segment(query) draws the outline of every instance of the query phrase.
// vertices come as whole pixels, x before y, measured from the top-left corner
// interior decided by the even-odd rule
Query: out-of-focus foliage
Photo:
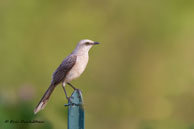
[[[35,129],[48,128],[52,129],[66,128],[66,121],[67,109],[63,106],[66,102],[61,86],[57,87],[45,109],[35,116],[33,114],[33,110],[36,105],[49,85],[52,73],[65,57],[72,51],[79,40],[88,38],[102,43],[94,48],[90,51],[90,60],[88,66],[82,77],[72,82],[77,87],[82,89],[85,103],[86,117],[86,129],[179,129],[194,129],[194,123],[194,35],[194,1],[190,0],[151,0],[147,1],[139,0],[134,1],[130,0],[110,0],[106,1],[100,0],[88,1],[90,0],[78,1],[46,0],[2,0],[0,3],[0,102],[0,129]],[[43,124],[13,124],[3,123],[6,120],[41,120],[46,122]],[[67,87],[69,96],[73,90]]]

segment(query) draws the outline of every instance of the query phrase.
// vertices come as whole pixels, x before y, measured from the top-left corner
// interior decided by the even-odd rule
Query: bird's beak
[[[94,42],[93,45],[101,44],[99,42]]]

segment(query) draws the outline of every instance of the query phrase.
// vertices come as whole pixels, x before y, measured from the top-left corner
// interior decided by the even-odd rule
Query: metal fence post
[[[67,105],[65,106],[68,106],[68,129],[84,129],[84,114],[83,99],[81,91],[78,89],[74,91],[71,96],[69,100]]]

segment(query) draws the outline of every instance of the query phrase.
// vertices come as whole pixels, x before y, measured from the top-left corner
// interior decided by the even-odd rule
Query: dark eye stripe
[[[92,43],[87,42],[84,44],[89,45]]]

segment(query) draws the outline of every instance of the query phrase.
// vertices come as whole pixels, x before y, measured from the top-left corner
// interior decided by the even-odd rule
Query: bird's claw
[[[65,104],[65,106],[80,106],[82,104],[71,103],[67,103],[69,104]]]
[[[69,97],[67,97],[68,102],[69,103],[64,105],[67,106],[74,105],[74,104],[71,100],[71,96]]]

